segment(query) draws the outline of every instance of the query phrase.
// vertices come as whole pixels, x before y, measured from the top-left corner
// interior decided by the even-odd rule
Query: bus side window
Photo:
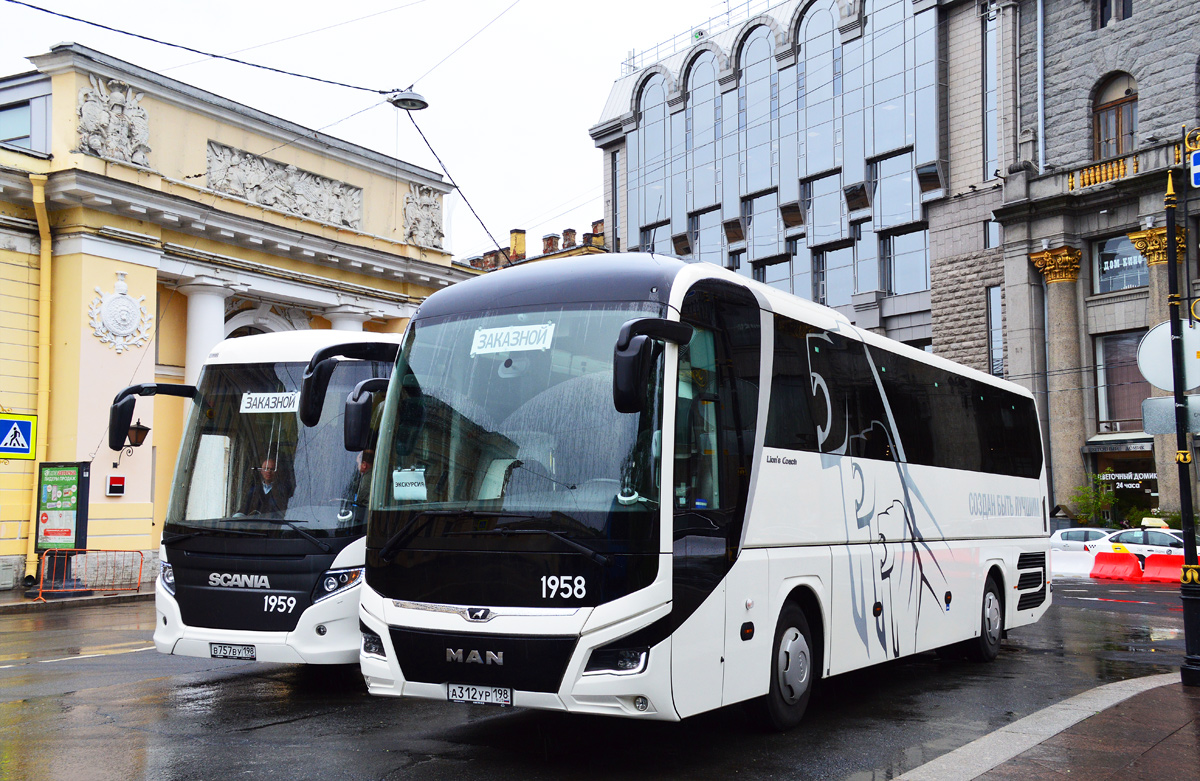
[[[690,344],[681,348],[676,419],[675,476],[675,505],[677,509],[719,509],[720,503],[716,408],[717,395],[713,392],[716,379],[716,361],[712,333],[696,328]]]

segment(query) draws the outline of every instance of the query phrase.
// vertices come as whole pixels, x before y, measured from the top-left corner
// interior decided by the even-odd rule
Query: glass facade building
[[[837,307],[850,316],[885,299],[926,292],[906,304],[927,310],[931,278],[929,226],[924,202],[945,196],[945,162],[942,146],[937,5],[900,0],[878,0],[855,4],[818,0],[814,3],[787,2],[716,34],[692,33],[694,43],[656,62],[632,68],[616,82],[600,122],[590,132],[612,171],[606,177],[607,216],[622,249],[664,252],[716,263],[801,297]],[[846,19],[842,7],[857,6],[857,15]],[[878,314],[866,326],[881,329]]]

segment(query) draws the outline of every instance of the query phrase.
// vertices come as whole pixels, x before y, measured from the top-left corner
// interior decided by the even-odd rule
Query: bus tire
[[[997,657],[1003,632],[1003,604],[998,586],[990,575],[986,580],[981,607],[979,637],[968,643],[969,656],[977,662],[990,662]]]
[[[815,671],[812,634],[804,613],[796,603],[787,603],[782,610],[775,631],[771,657],[769,693],[756,702],[758,719],[764,728],[773,731],[785,731],[798,725],[804,716],[813,688]]]

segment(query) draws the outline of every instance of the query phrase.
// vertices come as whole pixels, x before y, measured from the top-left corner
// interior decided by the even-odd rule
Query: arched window
[[[716,152],[720,131],[721,119],[717,88],[717,60],[713,52],[704,52],[697,57],[690,70],[688,78],[688,104],[686,110],[685,146],[690,156],[688,168],[694,178],[693,197],[688,209],[699,209],[718,204],[716,169],[717,160]]]
[[[738,127],[745,171],[741,192],[755,192],[774,185],[772,151],[772,142],[777,135],[776,128],[779,112],[779,78],[772,52],[772,34],[770,28],[760,25],[748,35],[741,52],[740,73],[738,92]]]
[[[1102,160],[1132,152],[1135,145],[1137,125],[1137,86],[1135,80],[1127,74],[1118,74],[1107,80],[1096,93],[1093,104],[1093,119],[1094,159]]]
[[[666,103],[667,84],[664,76],[656,75],[648,80],[642,89],[639,100],[639,120],[638,135],[640,158],[638,167],[641,175],[639,191],[637,218],[643,229],[668,221],[670,214],[670,204],[667,199],[666,186],[670,157]],[[648,249],[654,245],[653,237],[649,243]]]

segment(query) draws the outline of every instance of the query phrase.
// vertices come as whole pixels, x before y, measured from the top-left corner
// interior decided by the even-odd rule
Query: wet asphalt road
[[[826,681],[800,728],[784,735],[764,735],[747,726],[736,706],[673,725],[367,696],[356,666],[330,669],[161,656],[152,649],[153,602],[91,605],[27,614],[0,614],[0,779],[446,779],[751,778],[886,780],[1040,709],[1106,682],[1177,670],[1183,659],[1182,615],[1177,586],[1058,580],[1053,607],[1038,625],[1013,630],[994,664],[981,665],[928,653]]]

